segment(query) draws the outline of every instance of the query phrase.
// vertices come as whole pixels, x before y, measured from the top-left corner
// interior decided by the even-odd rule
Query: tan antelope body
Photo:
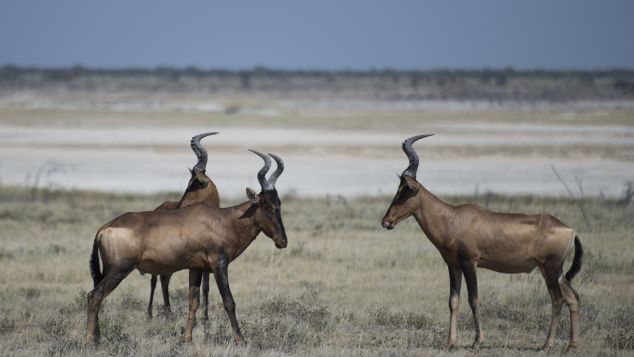
[[[287,244],[286,234],[281,217],[281,203],[274,185],[283,170],[283,163],[281,159],[271,154],[278,164],[278,168],[267,181],[265,175],[270,167],[270,160],[266,155],[253,151],[265,160],[265,165],[257,175],[263,190],[257,195],[247,188],[248,201],[234,207],[218,208],[202,202],[174,210],[140,212],[123,214],[99,229],[96,235],[91,256],[90,265],[95,287],[87,296],[87,341],[97,341],[99,336],[98,311],[103,300],[133,269],[156,275],[170,274],[183,269],[189,269],[189,314],[184,340],[191,341],[196,312],[199,305],[199,289],[204,271],[213,273],[233,330],[235,341],[244,341],[235,316],[235,304],[229,287],[228,274],[228,264],[241,254],[261,231],[273,240],[277,248],[285,248]],[[99,255],[103,263],[103,273],[99,267]]]
[[[211,132],[193,136],[190,143],[193,152],[197,155],[198,161],[194,167],[190,170],[191,176],[186,189],[184,193],[179,201],[166,201],[154,210],[157,211],[174,210],[182,207],[186,207],[198,203],[205,203],[214,207],[219,207],[219,196],[218,191],[213,181],[206,175],[207,153],[204,147],[200,144],[200,140],[206,136],[218,134],[216,132]],[[171,278],[171,274],[164,274],[160,276],[164,306],[165,315],[171,315],[171,310],[169,296],[169,283]],[[203,272],[203,309],[204,311],[203,320],[208,321],[209,272]],[[153,297],[157,281],[157,275],[152,275],[150,289],[150,298],[147,313],[148,317],[152,318]]]
[[[434,196],[417,181],[418,157],[412,147],[413,142],[429,135],[420,135],[404,140],[403,149],[411,162],[401,176],[399,188],[383,220],[383,228],[393,229],[397,223],[413,215],[421,228],[440,253],[448,266],[450,282],[450,328],[448,342],[450,346],[455,344],[461,283],[464,276],[468,291],[468,300],[473,313],[476,335],[473,347],[478,348],[483,338],[480,320],[476,269],[480,267],[503,273],[527,273],[539,268],[545,280],[552,302],[552,318],[544,349],[548,349],[553,345],[563,302],[569,307],[571,320],[569,348],[577,347],[579,331],[579,297],[571,285],[571,281],[581,268],[582,246],[574,230],[552,216],[544,214],[530,215],[526,214],[493,212],[471,204],[455,206],[446,203]],[[574,243],[575,254],[570,270],[562,277],[564,260]]]

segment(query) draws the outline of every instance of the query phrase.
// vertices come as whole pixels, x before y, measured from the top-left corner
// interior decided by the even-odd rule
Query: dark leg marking
[[[172,274],[166,274],[160,276],[162,292],[164,305],[163,307],[165,316],[168,317],[172,316],[172,315],[169,296],[169,285]]]
[[[235,311],[236,306],[230,290],[228,278],[228,263],[226,259],[221,259],[218,264],[218,266],[214,271],[214,275],[220,294],[222,298],[224,307],[229,317],[234,334],[234,339],[236,343],[243,343],[244,339],[242,335],[236,318]]]
[[[150,319],[153,317],[152,311],[153,307],[153,298],[157,282],[157,276],[152,274],[151,278],[151,282],[150,297],[147,312],[147,318]]]
[[[448,340],[448,347],[452,347],[455,343],[457,332],[457,321],[459,308],[461,287],[462,281],[462,272],[460,268],[455,268],[448,265],[450,284],[449,300],[450,318],[450,328]]]
[[[468,300],[472,311],[476,333],[475,339],[472,347],[478,349],[483,339],[483,334],[480,321],[479,304],[476,267],[476,263],[464,259],[460,261],[468,292]]]

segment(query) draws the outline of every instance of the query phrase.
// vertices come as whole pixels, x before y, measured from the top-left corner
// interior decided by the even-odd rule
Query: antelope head
[[[284,164],[281,158],[273,154],[266,155],[254,150],[249,150],[261,157],[265,163],[263,167],[258,173],[257,177],[261,187],[261,192],[257,194],[249,188],[246,189],[247,197],[253,206],[249,210],[253,215],[256,224],[262,231],[265,235],[273,240],[277,248],[281,249],[287,247],[287,238],[281,215],[281,202],[275,187],[276,181],[284,169]],[[273,158],[277,164],[276,170],[271,175],[268,180],[264,177],[272,165],[269,156]]]
[[[396,224],[412,215],[415,210],[419,207],[419,202],[417,195],[422,186],[416,179],[416,175],[419,163],[419,159],[417,154],[411,146],[417,140],[433,135],[434,134],[427,134],[410,137],[403,142],[402,147],[409,160],[409,165],[400,176],[400,184],[391,204],[382,220],[382,227],[390,230],[394,228]]]
[[[211,196],[217,196],[217,190],[210,178],[206,175],[207,153],[206,149],[200,144],[201,139],[207,136],[218,134],[217,132],[210,132],[193,136],[190,142],[191,148],[198,158],[198,162],[196,164],[190,171],[191,176],[184,194],[180,202],[179,207],[184,207],[196,203],[205,201]]]

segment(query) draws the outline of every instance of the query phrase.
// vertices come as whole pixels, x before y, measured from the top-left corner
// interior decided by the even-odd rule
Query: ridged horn
[[[274,186],[270,182],[266,180],[265,176],[269,170],[271,165],[271,161],[268,156],[253,149],[248,149],[253,153],[259,156],[263,159],[265,163],[263,167],[259,171],[257,175],[258,180],[261,186],[262,191],[269,191],[274,189]]]
[[[407,156],[409,161],[409,166],[403,171],[402,176],[406,176],[415,177],[418,169],[419,161],[418,155],[412,147],[412,144],[416,141],[420,139],[434,135],[435,134],[424,134],[420,135],[414,136],[405,140],[402,144],[402,148],[404,152]]]
[[[207,136],[218,134],[218,132],[210,132],[206,133],[202,133],[191,138],[190,144],[193,151],[196,155],[198,157],[198,161],[193,168],[193,170],[201,171],[205,171],[207,162],[207,158],[208,158],[206,149],[200,144],[201,139]]]
[[[268,180],[271,185],[275,186],[277,180],[284,170],[284,163],[282,159],[278,156],[274,154],[270,153],[268,153],[269,156],[273,158],[276,162],[277,166],[276,170],[272,173]]]

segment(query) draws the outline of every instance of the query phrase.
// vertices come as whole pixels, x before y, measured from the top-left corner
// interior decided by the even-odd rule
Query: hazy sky
[[[590,0],[527,0],[523,1],[497,0],[432,1],[270,0],[237,1],[115,0],[100,1],[78,0],[0,0],[0,64],[47,66],[64,66],[78,64],[91,67],[164,66],[182,66],[193,65],[203,68],[247,68],[258,66],[276,68],[361,69],[402,68],[406,69],[511,67],[522,68],[634,68],[634,1]]]

